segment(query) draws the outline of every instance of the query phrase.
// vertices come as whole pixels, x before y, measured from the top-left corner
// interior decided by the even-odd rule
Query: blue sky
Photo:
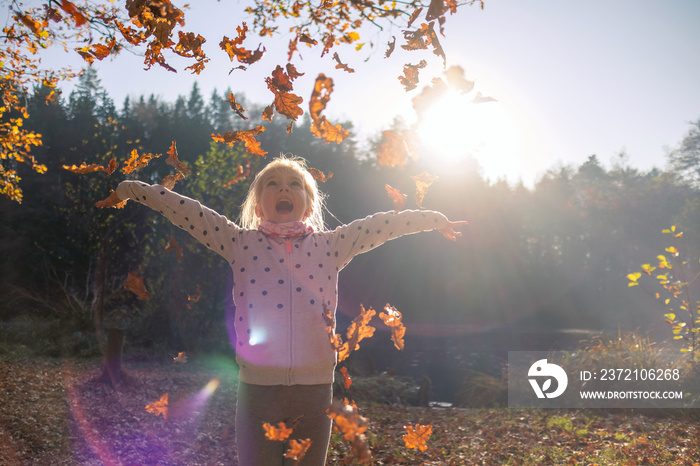
[[[448,16],[443,44],[447,57],[447,66],[461,65],[467,77],[476,81],[476,89],[499,100],[488,110],[498,116],[475,117],[492,127],[477,131],[493,134],[475,150],[486,176],[531,184],[547,170],[562,164],[578,165],[594,154],[607,166],[624,149],[630,165],[645,170],[653,166],[664,167],[666,150],[678,144],[689,128],[689,123],[700,118],[700,2],[689,0],[652,1],[648,0],[581,1],[551,0],[486,0],[484,11],[476,7],[462,7],[458,15]],[[173,73],[154,68],[145,73],[141,57],[125,52],[114,60],[98,64],[99,76],[119,106],[127,95],[155,94],[168,101],[189,92],[195,79],[207,99],[214,88],[224,91],[227,87],[253,101],[267,104],[272,98],[262,79],[278,64],[285,64],[287,36],[266,43],[267,55],[247,71],[227,73],[234,66],[217,45],[222,35],[235,36],[235,28],[243,19],[244,3],[197,0],[193,9],[186,11],[187,28],[208,37],[207,50],[212,60],[200,77],[184,71]],[[341,59],[357,70],[353,76],[336,69],[329,55],[320,60],[317,52],[307,51],[293,61],[306,75],[298,80],[294,90],[308,101],[315,77],[322,71],[335,79],[335,91],[325,112],[331,120],[351,119],[362,134],[373,135],[388,127],[398,115],[410,124],[415,119],[410,100],[417,92],[406,93],[397,79],[404,63],[428,59],[431,65],[420,75],[422,84],[443,73],[441,60],[429,53],[422,56],[400,51],[384,60],[385,43],[394,34],[400,45],[401,29],[379,32],[371,30],[363,31],[361,42],[369,39],[378,44],[376,53],[370,54],[367,46],[357,54],[339,48]],[[259,40],[252,35],[243,45],[256,49]],[[484,150],[484,144],[499,146],[492,150]],[[461,156],[460,148],[452,148],[453,155]],[[452,120],[461,118],[457,108]],[[457,127],[468,129],[470,122]]]

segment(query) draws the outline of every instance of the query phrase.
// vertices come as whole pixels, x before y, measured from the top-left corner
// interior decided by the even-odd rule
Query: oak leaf
[[[376,313],[376,311],[370,307],[367,311],[361,304],[361,313],[351,322],[346,331],[346,340],[338,351],[338,363],[348,358],[350,354],[360,348],[359,344],[363,339],[372,337],[376,329],[368,324]]]
[[[139,300],[149,300],[149,292],[146,290],[144,282],[141,277],[137,276],[135,272],[129,272],[126,281],[123,288],[134,293]]]
[[[387,43],[388,47],[385,53],[385,58],[389,58],[391,56],[395,49],[396,41],[396,37],[392,35],[392,41]]]
[[[419,72],[418,70],[426,67],[428,63],[424,60],[421,60],[417,65],[409,64],[404,64],[403,71],[404,75],[398,78],[400,82],[404,87],[406,92],[414,89],[417,87],[419,80]]]
[[[236,101],[234,96],[232,92],[230,92],[227,101],[228,101],[230,105],[232,110],[240,117],[245,120],[249,119],[244,115],[245,109]]]
[[[137,150],[133,149],[128,160],[127,160],[123,169],[123,173],[128,174],[140,169],[146,166],[152,159],[160,157],[163,154],[154,154],[150,153],[139,156]]]
[[[225,36],[219,44],[222,50],[224,50],[228,55],[231,61],[237,59],[238,61],[249,65],[254,63],[261,59],[265,52],[265,48],[260,44],[257,50],[253,51],[240,47],[245,38],[248,30],[247,24],[244,21],[241,26],[237,26],[238,37],[231,39]]]
[[[326,176],[322,171],[312,167],[309,167],[308,170],[310,174],[311,174],[313,178],[323,183],[324,183],[329,180],[333,177],[333,172],[329,172]]]
[[[420,450],[422,452],[427,451],[427,441],[432,433],[432,425],[421,425],[417,424],[413,426],[405,426],[406,434],[402,436],[407,448]]]
[[[223,187],[227,187],[232,185],[243,179],[244,179],[250,175],[250,161],[246,160],[245,165],[245,169],[242,164],[238,166],[236,175],[232,179],[227,182],[223,184]]]
[[[178,172],[174,174],[169,174],[164,177],[161,181],[161,185],[169,190],[173,190],[177,182],[185,178],[185,176],[182,172]]]
[[[188,173],[192,170],[187,169],[184,163],[181,162],[178,158],[178,154],[175,141],[173,141],[167,153],[169,155],[166,161],[167,164],[172,166],[177,170],[182,173]]]
[[[356,71],[352,68],[351,68],[346,64],[341,62],[341,60],[337,52],[335,52],[332,58],[337,62],[335,63],[337,63],[335,67],[336,69],[340,69],[349,73],[353,73]]]
[[[352,383],[352,379],[349,376],[346,367],[342,367],[339,371],[340,372],[342,376],[344,381],[344,385],[345,389],[349,389]]]
[[[398,189],[394,188],[387,184],[386,183],[385,188],[387,192],[392,199],[394,207],[394,212],[397,213],[402,210],[405,204],[407,199],[407,195],[401,193]]]
[[[402,322],[402,314],[395,308],[388,304],[386,304],[384,308],[385,312],[381,312],[379,315],[380,319],[391,329],[392,334],[391,338],[396,348],[400,351],[404,349],[404,337],[406,329]]]
[[[289,442],[290,448],[285,452],[284,457],[287,458],[292,459],[297,461],[296,465],[302,460],[312,443],[310,438],[302,439],[298,441],[292,438]]]
[[[179,352],[177,357],[173,358],[175,363],[185,364],[187,361],[187,359],[186,352]]]
[[[400,132],[392,130],[383,131],[384,140],[377,149],[378,152],[377,156],[379,164],[386,167],[401,167],[405,166],[408,157],[415,157],[415,153],[411,139],[410,131],[404,130]]]
[[[230,132],[230,131],[223,134],[212,134],[212,138],[214,141],[224,143],[231,146],[238,142],[244,142],[247,152],[264,158],[267,153],[266,151],[262,150],[260,141],[255,140],[255,136],[265,131],[265,127],[259,125],[250,130],[242,130]]]
[[[412,176],[412,178],[416,185],[415,201],[418,206],[422,209],[422,203],[428,189],[437,178],[437,176],[426,173],[428,172],[423,172],[418,175]]]
[[[97,164],[91,164],[89,165],[84,162],[83,161],[79,167],[74,164],[70,166],[64,165],[61,167],[74,173],[80,174],[93,173],[99,171],[104,171],[109,174],[113,173],[116,169],[116,159],[112,158],[107,167]]]
[[[151,413],[157,415],[155,416],[161,415],[167,420],[168,413],[168,409],[169,393],[165,393],[158,401],[148,404],[145,408],[147,412]]]
[[[270,440],[285,441],[293,431],[293,428],[288,428],[284,422],[279,422],[277,427],[273,426],[267,422],[263,424],[263,428],[265,431],[265,436]]]
[[[178,261],[183,259],[183,250],[177,241],[173,236],[169,236],[169,240],[164,250],[165,253],[174,252],[176,253],[176,257]]]
[[[369,424],[367,419],[360,415],[356,405],[349,403],[347,399],[342,402],[334,401],[328,411],[328,415],[333,421],[334,429],[342,434],[344,440],[350,442],[353,456],[362,463],[366,462],[370,462],[372,458],[367,439],[364,433],[366,432]]]

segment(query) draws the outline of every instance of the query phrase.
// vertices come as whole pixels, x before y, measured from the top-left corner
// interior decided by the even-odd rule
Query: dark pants
[[[313,385],[271,386],[253,385],[239,382],[236,416],[236,434],[239,462],[239,466],[279,466],[295,465],[295,460],[284,458],[284,453],[289,449],[289,440],[311,439],[311,444],[300,464],[304,466],[324,466],[331,432],[331,421],[326,412],[332,401],[332,384]],[[266,439],[263,426],[266,422],[276,427],[279,422],[284,422],[289,429],[298,420],[297,424],[289,438],[285,442]]]

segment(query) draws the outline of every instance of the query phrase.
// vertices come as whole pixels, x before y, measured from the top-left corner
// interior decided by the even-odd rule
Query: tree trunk
[[[122,369],[122,353],[125,333],[124,329],[118,328],[109,328],[107,331],[107,340],[104,355],[104,364],[102,373],[98,381],[111,384],[114,387],[124,384],[128,384],[129,380],[127,375]]]

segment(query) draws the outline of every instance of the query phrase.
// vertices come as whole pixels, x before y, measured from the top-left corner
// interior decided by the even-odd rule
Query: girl
[[[133,199],[156,210],[228,261],[234,274],[233,295],[235,304],[236,356],[240,368],[237,407],[235,424],[240,466],[259,465],[268,466],[285,464],[284,453],[288,447],[284,442],[266,440],[262,423],[295,425],[291,439],[310,439],[312,443],[303,460],[304,465],[324,465],[331,431],[331,422],[325,411],[331,404],[336,354],[330,344],[323,311],[336,309],[338,272],[356,255],[370,250],[391,239],[408,234],[436,229],[451,241],[462,234],[452,229],[467,222],[450,222],[441,213],[429,211],[411,211],[379,213],[329,231],[325,231],[322,216],[323,198],[303,159],[280,157],[268,164],[254,179],[242,208],[240,226],[197,202],[158,185],[149,185],[136,181],[124,181],[117,187],[116,196],[121,200]]]

